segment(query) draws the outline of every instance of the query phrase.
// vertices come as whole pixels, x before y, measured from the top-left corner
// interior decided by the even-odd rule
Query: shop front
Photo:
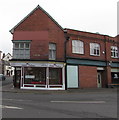
[[[117,85],[115,84],[119,85],[119,68],[111,68],[111,74],[112,80],[112,84],[114,84]]]
[[[65,65],[64,63],[52,62],[21,62],[17,63],[11,62],[11,65],[15,67],[14,85],[16,87],[18,86],[22,89],[34,89],[51,90],[65,90]]]

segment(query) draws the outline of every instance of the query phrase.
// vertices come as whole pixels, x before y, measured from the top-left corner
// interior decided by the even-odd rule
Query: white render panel
[[[74,66],[68,65],[67,68],[67,88],[78,88],[78,66]]]

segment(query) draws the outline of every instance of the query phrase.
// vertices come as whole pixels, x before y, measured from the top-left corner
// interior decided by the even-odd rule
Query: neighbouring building
[[[0,51],[0,74],[4,74],[6,76],[13,76],[14,74],[14,67],[11,66],[9,61],[13,58],[12,57],[10,53],[9,53],[5,55],[6,54],[1,52],[3,51]]]
[[[2,74],[2,62],[1,55],[2,51],[0,51],[0,74]]]
[[[104,35],[76,30],[70,29],[63,29],[45,10],[38,5],[33,11],[32,11],[14,27],[10,31],[13,35],[13,41],[12,39],[13,47],[13,57],[10,61],[12,66],[15,68],[14,73],[15,71],[14,80],[14,86],[23,89],[31,89],[52,90],[64,90],[70,88],[92,88],[107,87],[111,84],[119,84],[119,39],[118,41],[119,36],[113,37],[107,36],[109,35]]]
[[[67,72],[67,87],[70,88],[74,87],[75,88],[94,88],[107,87],[112,84],[116,84],[115,85],[119,84],[119,41],[117,38],[119,37],[110,37],[110,36],[93,33],[81,31],[70,29],[65,29],[65,34],[70,38],[67,42],[66,50],[67,50],[66,54]]]
[[[13,76],[14,74],[14,67],[11,66],[9,61],[12,59],[12,56],[9,52],[8,54],[4,55],[6,54],[3,54],[2,63],[2,73],[6,76]]]

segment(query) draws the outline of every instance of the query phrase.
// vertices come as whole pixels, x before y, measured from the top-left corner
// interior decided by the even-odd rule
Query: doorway
[[[97,86],[98,88],[102,88],[102,76],[100,72],[98,72],[97,75]]]

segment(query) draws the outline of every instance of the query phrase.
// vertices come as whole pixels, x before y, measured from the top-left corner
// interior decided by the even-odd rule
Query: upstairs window
[[[82,41],[78,40],[72,40],[72,53],[80,54],[84,54],[84,43]]]
[[[21,41],[23,42],[17,41],[13,41],[13,58],[16,59],[30,59],[30,43],[28,42]]]
[[[56,60],[56,44],[54,43],[49,43],[49,60]]]
[[[14,49],[29,49],[30,48],[30,44],[28,43],[14,43]]]
[[[96,43],[90,43],[90,55],[96,56],[100,56],[100,45]]]
[[[19,43],[14,43],[14,47],[15,49],[19,49]]]
[[[111,57],[114,58],[118,58],[119,55],[117,46],[111,46]]]

